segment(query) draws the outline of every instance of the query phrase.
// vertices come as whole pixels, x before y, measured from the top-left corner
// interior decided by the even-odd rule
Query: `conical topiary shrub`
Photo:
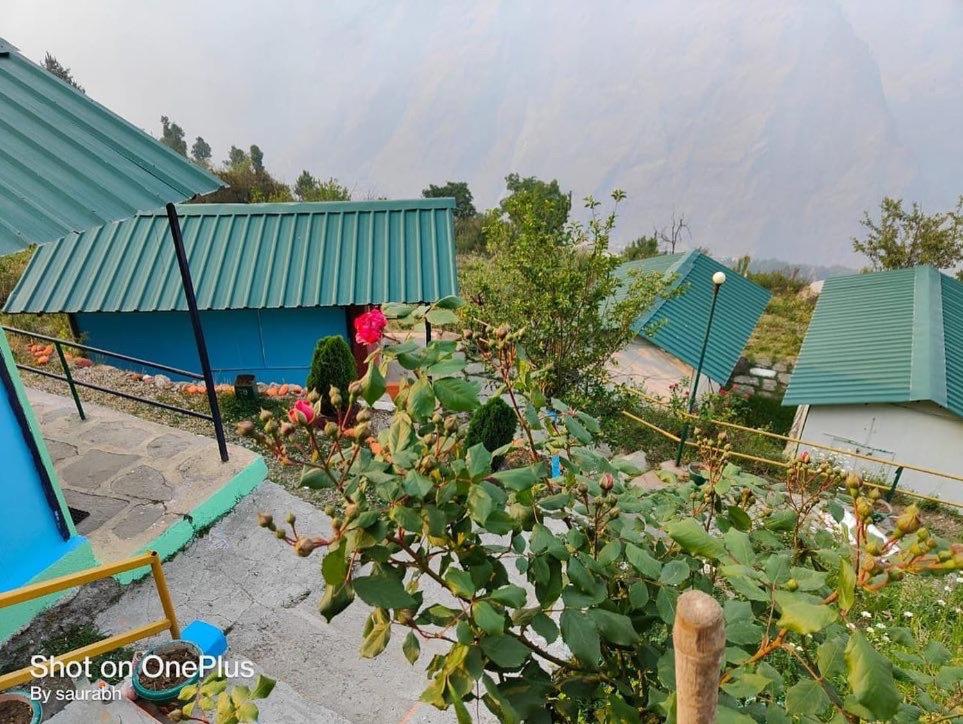
[[[321,338],[317,343],[312,359],[310,371],[306,383],[307,390],[316,390],[326,400],[331,386],[337,387],[341,393],[346,405],[348,400],[347,389],[348,385],[357,378],[357,366],[353,355],[345,339],[340,334]]]
[[[490,453],[512,441],[516,432],[518,423],[517,417],[513,409],[500,397],[493,397],[480,407],[472,414],[466,436],[466,444],[469,448],[481,442]]]

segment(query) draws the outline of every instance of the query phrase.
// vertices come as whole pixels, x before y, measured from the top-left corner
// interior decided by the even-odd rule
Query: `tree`
[[[871,270],[908,268],[920,265],[930,265],[942,270],[957,266],[963,259],[963,195],[954,209],[929,215],[925,214],[919,204],[914,202],[909,210],[904,209],[902,200],[884,196],[880,206],[880,218],[877,223],[866,211],[860,223],[865,229],[865,239],[852,238],[853,250],[869,258]]]
[[[462,265],[467,318],[492,326],[503,324],[525,330],[522,342],[529,359],[536,368],[546,367],[545,384],[549,395],[559,397],[604,387],[609,378],[606,368],[613,354],[635,336],[632,326],[665,287],[661,275],[633,272],[627,282],[616,273],[622,259],[609,253],[609,237],[615,223],[615,209],[604,218],[594,215],[599,202],[586,199],[593,216],[587,226],[572,223],[559,227],[559,195],[519,192],[512,206],[513,221],[493,217],[485,230],[490,259]],[[612,194],[617,204],[625,195],[618,191]]]
[[[467,183],[463,181],[457,182],[449,181],[440,186],[432,184],[422,191],[423,198],[454,198],[456,203],[454,213],[455,219],[464,219],[474,217],[477,213],[473,203],[473,197]]]
[[[210,146],[202,137],[198,136],[191,148],[191,155],[194,160],[201,165],[205,166],[209,165],[212,154],[212,150]]]
[[[509,195],[501,201],[500,207],[512,223],[518,223],[527,214],[526,210],[533,204],[539,208],[539,219],[546,233],[555,233],[561,230],[567,221],[571,206],[571,196],[561,191],[557,180],[546,182],[534,177],[521,177],[515,172],[506,177],[506,185]],[[529,214],[528,222],[532,221]]]
[[[71,86],[82,93],[85,93],[85,89],[74,79],[69,69],[61,64],[51,53],[47,52],[44,59],[44,65],[45,69]]]
[[[168,116],[162,116],[160,120],[162,125],[162,134],[160,141],[181,155],[186,157],[187,153],[187,143],[185,139],[185,132],[178,124],[171,122]]]
[[[655,256],[659,254],[659,240],[654,233],[652,236],[643,236],[636,239],[626,246],[621,253],[621,258],[625,261],[641,260]]]
[[[683,236],[688,236],[690,242],[692,237],[684,212],[677,217],[675,211],[673,211],[670,224],[655,232],[660,242],[664,244],[668,252],[674,254],[679,243],[681,243]]]
[[[294,193],[301,201],[310,202],[341,201],[351,201],[351,196],[349,189],[338,182],[335,178],[331,177],[326,181],[322,181],[314,177],[307,170],[303,170],[297,179],[294,186]]]
[[[252,167],[255,173],[263,173],[265,169],[263,163],[264,155],[258,145],[251,145],[250,148],[249,156],[251,160]]]
[[[247,154],[241,149],[233,145],[230,148],[227,163],[228,167],[236,168],[240,167],[249,162],[250,160]]]

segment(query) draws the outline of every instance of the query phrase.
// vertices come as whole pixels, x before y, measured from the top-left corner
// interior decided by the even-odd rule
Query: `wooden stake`
[[[677,724],[709,724],[715,721],[718,698],[721,665],[725,644],[724,619],[722,609],[714,599],[701,591],[689,590],[681,595],[678,600],[673,630],[677,703]]]

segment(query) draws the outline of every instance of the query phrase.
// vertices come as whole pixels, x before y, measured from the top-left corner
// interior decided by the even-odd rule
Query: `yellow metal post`
[[[152,551],[150,555],[151,559],[150,563],[155,582],[156,587],[166,617],[169,623],[169,628],[172,638],[176,639],[180,637],[180,632],[173,604],[158,554]]]

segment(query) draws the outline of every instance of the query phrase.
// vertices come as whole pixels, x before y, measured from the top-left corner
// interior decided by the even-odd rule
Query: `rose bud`
[[[253,435],[256,429],[254,423],[249,420],[244,420],[237,423],[235,430],[238,435],[242,437],[249,437]]]
[[[918,509],[916,505],[912,504],[905,509],[904,513],[897,518],[896,525],[899,530],[904,534],[916,532],[920,527],[921,523]]]
[[[273,520],[273,516],[269,514],[260,513],[258,516],[258,525],[261,527],[268,528],[273,530],[274,526]]]
[[[296,518],[294,513],[289,513],[286,517],[286,523],[293,526],[296,522]]]
[[[308,402],[304,400],[298,400],[292,408],[288,412],[288,417],[291,423],[295,424],[308,425],[313,423],[316,418],[316,413],[314,407]]]
[[[799,461],[805,464],[809,464],[811,457],[809,451],[804,451],[798,456]]]
[[[284,422],[280,424],[279,432],[282,437],[288,437],[295,433],[297,429],[295,425],[289,422]]]
[[[295,551],[299,557],[307,557],[313,550],[319,546],[316,542],[309,538],[299,538],[295,545]]]
[[[600,486],[603,490],[607,492],[611,490],[614,486],[614,476],[610,473],[606,473],[601,476],[600,482]]]
[[[360,380],[353,380],[348,386],[348,391],[349,395],[356,396],[361,393],[362,383]]]
[[[337,434],[339,429],[336,423],[330,421],[325,424],[323,431],[324,435],[330,438],[334,438]]]
[[[267,422],[273,418],[273,413],[267,409],[261,408],[259,415],[259,419],[263,422]]]

